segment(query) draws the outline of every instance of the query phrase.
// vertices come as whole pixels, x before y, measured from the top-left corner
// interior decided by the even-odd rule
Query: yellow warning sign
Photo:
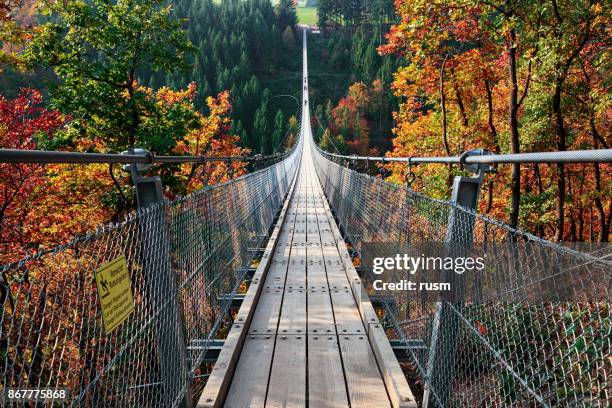
[[[96,280],[99,300],[102,312],[103,320],[106,334],[109,334],[123,322],[133,312],[134,308],[130,277],[125,256],[121,256],[100,266],[96,272]]]

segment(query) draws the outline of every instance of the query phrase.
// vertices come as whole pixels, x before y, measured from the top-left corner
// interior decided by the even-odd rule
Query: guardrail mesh
[[[463,245],[508,245],[508,251],[502,251],[491,260],[498,272],[486,284],[497,295],[478,300],[472,292],[460,303],[421,301],[404,291],[386,293],[382,300],[385,307],[385,320],[390,335],[412,345],[408,352],[407,375],[416,377],[413,391],[420,399],[423,390],[417,383],[423,384],[430,407],[531,407],[535,406],[606,407],[612,405],[611,385],[612,375],[611,347],[612,337],[612,314],[610,308],[610,274],[612,267],[610,246],[599,248],[597,252],[587,253],[546,241],[446,201],[433,199],[417,193],[405,186],[393,184],[352,170],[333,161],[331,156],[317,148],[313,155],[317,172],[326,195],[350,246],[359,254],[364,243],[379,242],[403,247],[424,242],[443,242],[448,238],[449,219],[454,218],[455,227],[470,233],[454,237]],[[363,265],[364,281],[371,283],[373,278],[369,265]],[[539,296],[541,291],[547,291],[548,299]],[[369,286],[369,295],[377,295]],[[537,268],[545,264],[553,268]],[[541,270],[551,271],[543,276]]]
[[[267,236],[296,172],[299,160],[299,149],[295,148],[285,160],[266,168],[219,185],[209,187],[173,202],[166,202],[131,213],[122,223],[102,227],[87,236],[79,237],[67,244],[0,268],[0,365],[3,387],[68,387],[70,397],[66,406],[89,406],[170,407],[178,405],[197,375],[211,339],[222,337],[227,327],[230,295],[236,292],[258,249]],[[95,278],[99,265],[122,256],[127,258],[135,309],[128,319],[108,335],[104,331]]]

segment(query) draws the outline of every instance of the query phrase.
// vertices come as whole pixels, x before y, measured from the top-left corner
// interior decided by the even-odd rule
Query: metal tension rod
[[[490,154],[490,153],[465,157],[463,163],[468,164],[489,164],[536,163],[612,163],[612,149],[594,149],[592,150],[584,150],[553,152],[543,152],[508,154]],[[415,164],[426,163],[460,164],[463,156],[439,157],[382,157],[368,156],[342,155],[326,152],[322,152],[326,155],[334,158],[352,160],[387,162],[399,162]]]
[[[252,162],[283,157],[287,154],[262,155],[248,156],[221,156],[217,157],[209,156],[158,156],[151,154],[144,155],[128,154],[83,153],[77,152],[49,151],[33,150],[0,149],[0,163],[35,163],[39,164],[48,163],[115,163],[130,164],[137,163],[142,164],[165,163],[230,162]]]

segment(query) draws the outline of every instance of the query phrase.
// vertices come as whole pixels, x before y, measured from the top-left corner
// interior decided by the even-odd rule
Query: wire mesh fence
[[[407,352],[409,370],[424,387],[422,406],[441,407],[607,407],[612,405],[611,385],[612,373],[611,347],[612,337],[612,314],[609,303],[612,265],[610,258],[612,251],[609,246],[579,250],[549,242],[449,202],[426,197],[402,185],[391,184],[380,179],[356,172],[332,160],[331,156],[318,149],[314,156],[316,169],[328,200],[350,246],[359,255],[369,243],[384,243],[385,247],[398,251],[427,242],[445,242],[447,250],[455,245],[463,250],[493,254],[487,261],[488,273],[478,284],[465,286],[460,299],[433,301],[422,294],[405,291],[379,292],[373,290],[371,265],[362,264],[369,294],[382,301],[385,311],[384,319],[390,334],[412,345]]]
[[[191,195],[172,202],[167,201],[132,213],[121,223],[102,227],[67,244],[0,268],[0,365],[3,387],[68,387],[66,406],[103,407],[171,407],[179,404],[195,379],[206,379],[200,367],[211,340],[222,336],[227,328],[229,303],[241,284],[258,248],[266,237],[282,204],[298,166],[299,149],[295,149],[286,159],[271,166],[220,185],[205,188]],[[101,265],[125,256],[129,274],[134,310],[124,322],[110,333],[106,332],[99,303],[96,275]]]

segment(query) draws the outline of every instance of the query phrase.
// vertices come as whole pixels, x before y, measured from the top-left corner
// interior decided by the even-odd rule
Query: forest
[[[76,0],[56,1],[0,0],[0,147],[5,148],[117,153],[136,145],[160,154],[230,155],[281,153],[297,138],[300,104],[301,39],[295,5],[292,0],[163,1],[159,0]],[[592,0],[507,1],[471,0],[349,2],[344,0],[317,0],[318,34],[309,35],[310,93],[315,138],[324,150],[345,154],[405,156],[457,155],[478,146],[499,153],[609,148],[610,144],[609,49],[610,4]],[[4,263],[54,245],[121,217],[134,208],[129,177],[117,166],[1,165],[0,170],[0,262]],[[486,177],[479,212],[555,241],[609,241],[612,220],[611,166],[594,164],[552,165],[500,166]],[[158,169],[170,199],[248,172],[245,164],[208,164],[195,175],[190,165],[162,165]],[[453,175],[463,174],[457,166],[424,165],[417,167],[413,189],[438,198],[448,198]],[[406,169],[396,164],[366,169],[373,175],[403,184]]]

